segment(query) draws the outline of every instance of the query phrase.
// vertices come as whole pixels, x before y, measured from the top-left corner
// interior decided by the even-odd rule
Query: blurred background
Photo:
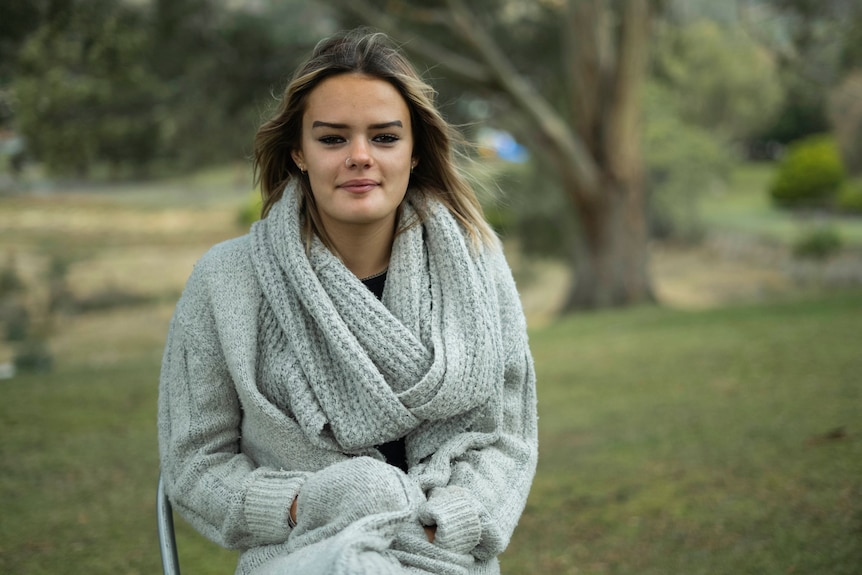
[[[502,560],[503,573],[816,573],[862,573],[862,265],[862,5],[856,0],[446,0],[328,1],[272,0],[4,0],[0,9],[0,495],[0,573],[158,573],[154,499],[158,467],[155,415],[159,363],[170,314],[195,261],[214,243],[245,233],[260,209],[250,165],[252,139],[297,65],[323,36],[362,24],[390,33],[436,90],[443,114],[466,136],[466,172],[475,180],[488,218],[504,240],[527,314],[538,375],[541,450],[536,482],[519,528]],[[233,573],[236,553],[218,549],[178,521],[181,563],[190,573]]]

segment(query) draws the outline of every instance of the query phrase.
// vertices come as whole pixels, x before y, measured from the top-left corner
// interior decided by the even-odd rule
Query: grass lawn
[[[540,467],[525,515],[502,562],[504,574],[563,573],[858,574],[862,562],[862,355],[857,352],[862,316],[862,293],[788,303],[687,312],[651,308],[580,315],[531,333],[539,377],[541,448]],[[154,345],[105,366],[70,363],[47,375],[29,375],[1,382],[5,394],[0,410],[3,439],[0,463],[0,572],[13,574],[98,573],[151,574],[159,571],[153,500],[157,471],[155,413],[158,348]],[[217,549],[178,522],[182,564],[188,573],[233,573],[235,554]]]
[[[852,294],[813,301],[691,312],[644,309],[575,317],[533,334],[533,347],[539,375],[541,440],[539,471],[526,512],[504,564],[506,573],[722,574],[757,573],[859,574],[862,564],[862,359],[857,345],[862,328],[862,296]]]

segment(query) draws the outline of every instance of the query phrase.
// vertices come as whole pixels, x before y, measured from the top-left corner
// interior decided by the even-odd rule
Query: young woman
[[[196,266],[175,311],[167,341],[160,384],[159,431],[162,472],[173,507],[208,538],[242,552],[237,573],[276,574],[499,573],[497,555],[504,550],[523,510],[537,461],[535,378],[518,294],[498,242],[483,218],[477,199],[454,165],[450,128],[435,108],[432,90],[383,34],[355,31],[322,41],[288,86],[276,114],[260,128],[255,141],[255,167],[263,198],[263,217],[247,235],[213,247]]]

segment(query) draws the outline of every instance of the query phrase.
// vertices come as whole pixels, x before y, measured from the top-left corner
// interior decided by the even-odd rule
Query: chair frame
[[[163,571],[164,575],[180,575],[180,568],[177,550],[173,518],[173,512],[171,504],[165,493],[163,481],[161,474],[159,476],[157,491],[157,503],[156,508],[159,542]]]

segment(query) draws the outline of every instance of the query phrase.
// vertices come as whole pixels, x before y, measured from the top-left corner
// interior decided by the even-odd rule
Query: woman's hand
[[[297,511],[297,497],[295,497],[290,507],[289,512],[289,517],[291,521],[292,525],[296,525]]]
[[[423,524],[423,528],[428,539],[432,543],[434,542],[436,534],[436,529],[437,529],[436,525],[430,526],[424,526]]]

